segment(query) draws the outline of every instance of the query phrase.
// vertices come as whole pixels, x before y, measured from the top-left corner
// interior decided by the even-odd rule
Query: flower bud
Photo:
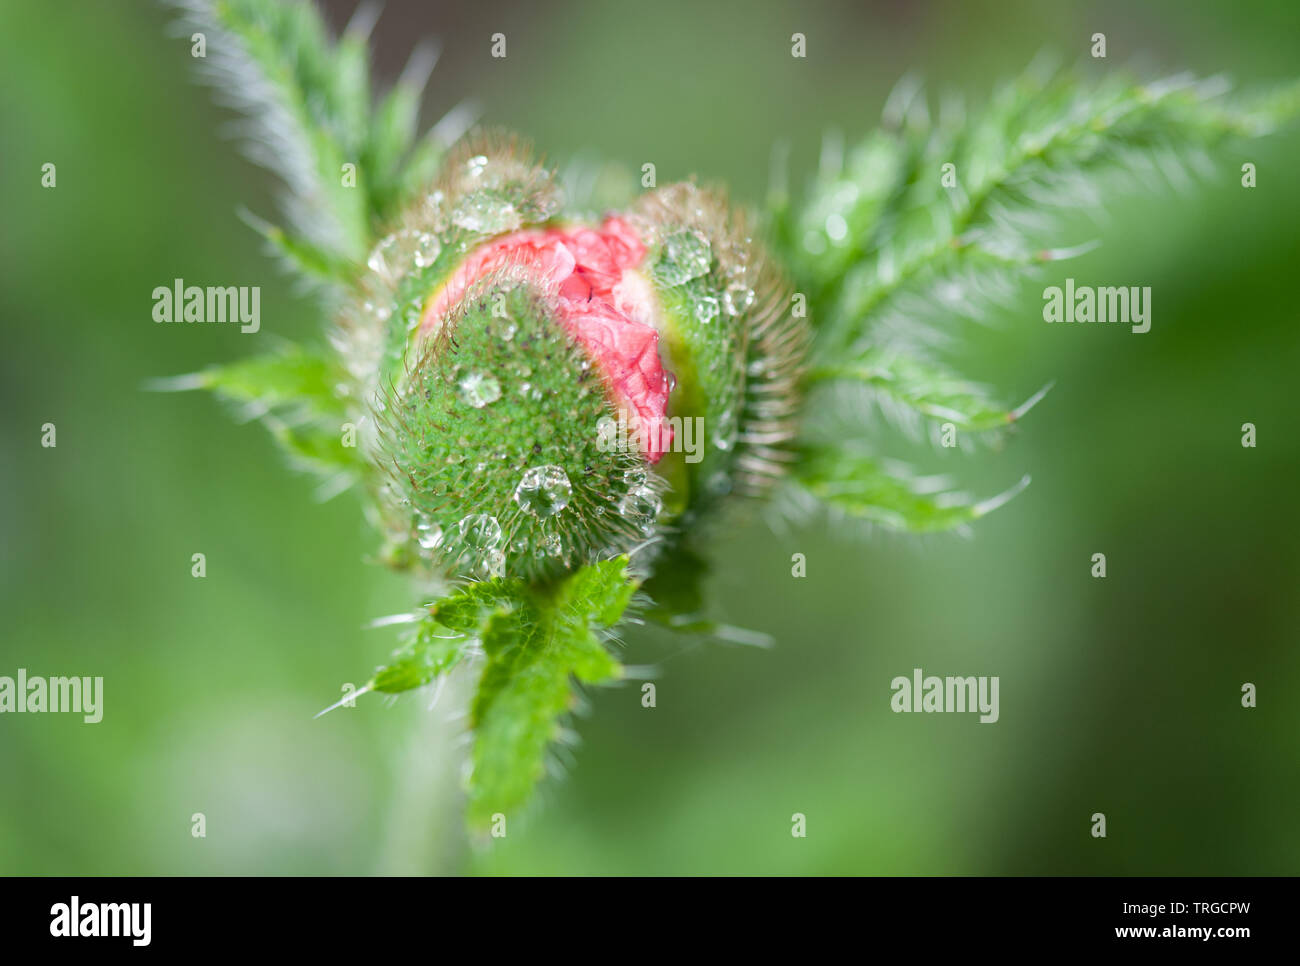
[[[719,196],[682,183],[645,195],[629,212],[586,225],[561,221],[559,187],[514,139],[479,136],[452,153],[436,185],[375,248],[355,302],[344,315],[340,345],[376,412],[369,450],[384,479],[378,488],[391,563],[422,564],[445,576],[549,578],[566,569],[633,548],[664,526],[690,523],[732,489],[755,493],[780,469],[780,446],[792,436],[793,395],[807,333],[786,315],[786,294],[745,225]]]
[[[641,197],[628,217],[647,249],[643,271],[653,280],[664,358],[678,380],[670,408],[674,418],[700,420],[704,442],[697,453],[679,451],[659,472],[674,482],[685,524],[693,525],[729,493],[759,496],[780,476],[789,457],[784,448],[793,440],[799,400],[799,376],[810,336],[805,319],[791,316],[789,287],[758,241],[745,215],[734,209],[720,191],[702,189],[691,183],[675,183]]]

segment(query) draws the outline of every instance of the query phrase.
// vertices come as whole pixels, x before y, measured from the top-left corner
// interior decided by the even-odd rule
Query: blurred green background
[[[1061,243],[1100,234],[1107,244],[1061,272],[1093,283],[1153,286],[1153,330],[1043,325],[1036,290],[998,326],[969,331],[966,371],[1019,401],[1053,378],[1057,385],[1004,450],[946,458],[982,494],[1032,473],[1030,490],[976,527],[975,538],[845,540],[822,525],[775,534],[759,524],[718,538],[716,614],[776,637],[769,651],[628,634],[628,662],[658,667],[658,708],[644,710],[635,685],[595,692],[569,776],[545,787],[540,807],[489,847],[471,848],[460,831],[453,732],[423,694],[311,717],[384,658],[395,635],[361,625],[411,603],[404,581],[364,562],[372,546],[353,496],[317,505],[308,480],[288,473],[262,428],[236,425],[210,397],[144,393],[142,383],[320,332],[323,320],[267,258],[235,212],[274,213],[275,181],[240,156],[167,11],[152,3],[10,0],[0,8],[0,598],[4,618],[0,673],[103,675],[105,719],[92,727],[71,714],[0,716],[0,872],[29,874],[648,873],[1267,874],[1300,873],[1300,637],[1296,375],[1300,370],[1298,133],[1222,153],[1216,181],[1122,201],[1100,229],[1084,223]],[[661,183],[691,174],[729,182],[743,200],[761,198],[772,142],[789,139],[797,176],[811,170],[824,128],[865,133],[895,80],[908,71],[978,99],[1043,48],[1084,57],[1092,32],[1107,33],[1110,61],[1276,81],[1300,72],[1300,13],[1293,0],[1038,3],[1025,0],[851,3],[699,2],[389,3],[375,34],[380,77],[392,80],[418,36],[439,36],[444,49],[426,106],[429,122],[471,97],[487,120],[529,133],[553,161],[593,152],[634,169],[654,160]],[[263,331],[154,325],[150,291],[178,277],[200,284],[261,285]],[[911,671],[1001,676],[1001,720],[890,713],[889,681]],[[1242,162],[1257,163],[1259,188],[1239,187]],[[807,60],[788,56],[793,31],[808,35]],[[489,36],[507,33],[508,58],[489,58]],[[1259,686],[1259,708],[1239,707],[1244,681]],[[1092,553],[1107,553],[1109,577],[1089,577]],[[1094,811],[1108,815],[1108,838],[1089,836]],[[1240,425],[1257,424],[1258,448],[1241,448]],[[190,577],[192,553],[207,554],[207,579]],[[44,162],[57,163],[57,189],[39,186]],[[341,27],[352,4],[329,2],[328,19]],[[808,577],[791,579],[793,552],[807,554]],[[44,422],[57,424],[57,449],[39,446]],[[791,838],[793,812],[807,815],[807,838]],[[206,815],[207,838],[190,836],[195,812]]]

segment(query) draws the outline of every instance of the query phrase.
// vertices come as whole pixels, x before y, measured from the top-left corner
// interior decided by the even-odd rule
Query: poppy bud
[[[375,248],[356,301],[345,314],[340,345],[358,377],[368,386],[376,418],[369,449],[385,478],[377,494],[394,564],[423,563],[444,576],[548,578],[571,567],[629,550],[669,523],[686,523],[732,489],[753,492],[778,469],[780,445],[790,438],[795,374],[805,337],[785,316],[785,293],[746,229],[721,198],[684,183],[651,193],[626,213],[585,225],[563,221],[559,188],[513,139],[481,137],[467,142],[449,159],[437,184]]]

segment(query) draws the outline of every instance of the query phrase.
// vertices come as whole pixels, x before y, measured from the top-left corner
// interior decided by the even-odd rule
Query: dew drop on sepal
[[[514,499],[526,512],[539,517],[550,517],[560,512],[568,506],[572,495],[572,486],[566,472],[560,466],[547,464],[527,470],[514,490]]]
[[[463,377],[457,384],[457,393],[462,402],[476,409],[480,409],[500,398],[501,394],[501,389],[499,381],[491,375],[474,372]]]
[[[432,550],[438,548],[443,541],[444,531],[438,523],[426,517],[421,517],[417,525],[417,537],[419,545],[426,550]]]
[[[696,319],[701,323],[707,324],[719,315],[719,304],[717,299],[712,296],[705,295],[695,297],[692,301],[692,309]]]
[[[436,236],[425,232],[418,235],[414,253],[414,263],[417,268],[427,268],[434,264],[441,253],[441,245]]]
[[[513,203],[488,191],[474,191],[459,201],[451,215],[451,223],[468,231],[483,234],[496,234],[517,230],[522,224],[522,217]]]
[[[736,316],[746,311],[753,303],[755,296],[754,291],[742,283],[733,283],[726,288],[723,297],[723,308],[729,315]]]
[[[643,467],[633,467],[624,471],[623,476],[623,480],[629,489],[634,489],[640,487],[645,486],[647,482],[647,470]]]
[[[670,234],[665,241],[662,255],[656,270],[661,281],[668,286],[676,286],[709,273],[712,261],[711,247],[708,240],[698,231],[687,229]]]
[[[504,576],[506,560],[504,552],[496,547],[484,552],[476,568],[478,576],[483,579],[489,579]]]
[[[662,499],[654,490],[647,486],[639,486],[629,491],[619,502],[618,511],[621,516],[647,534],[653,528],[662,506]]]
[[[497,548],[502,538],[502,532],[498,520],[492,515],[480,513],[466,516],[459,522],[458,527],[461,541],[470,549],[485,551]]]

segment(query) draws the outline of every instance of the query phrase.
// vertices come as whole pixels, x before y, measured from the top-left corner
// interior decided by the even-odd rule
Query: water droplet
[[[502,533],[500,525],[496,518],[488,514],[479,514],[467,515],[459,522],[458,527],[461,541],[471,549],[484,551],[494,549],[501,541]]]
[[[524,510],[538,517],[550,517],[560,512],[568,506],[572,495],[572,486],[564,469],[556,465],[547,465],[527,469],[514,491],[514,499]]]
[[[503,550],[492,548],[483,554],[476,569],[481,579],[487,579],[498,578],[504,576],[506,558]]]
[[[727,314],[734,316],[741,314],[751,306],[755,297],[753,290],[742,283],[733,283],[726,288],[723,297],[723,307]]]
[[[709,273],[713,256],[709,241],[699,232],[687,229],[672,234],[665,240],[663,253],[656,269],[659,279],[669,286],[675,286]]]
[[[727,410],[718,415],[715,421],[713,436],[715,446],[721,450],[729,450],[733,444],[735,431],[735,420],[733,411]]]
[[[514,322],[506,322],[502,327],[500,331],[500,336],[502,340],[508,342],[512,340],[517,333],[518,327]]]
[[[656,492],[647,486],[640,486],[628,492],[620,501],[618,507],[620,515],[646,533],[653,529],[657,517],[662,507],[662,500]]]
[[[429,233],[420,233],[416,239],[414,254],[414,262],[417,267],[423,269],[433,265],[441,253],[441,245],[436,236]]]
[[[367,300],[364,304],[365,311],[381,322],[385,322],[391,317],[392,311],[391,307],[387,305],[378,305]]]
[[[541,546],[543,551],[548,555],[554,557],[558,557],[562,555],[564,550],[562,541],[558,534],[547,534],[542,539]]]
[[[522,218],[512,202],[487,191],[475,191],[462,199],[453,210],[451,217],[453,224],[466,230],[477,233],[494,234],[516,230],[522,223]]]
[[[701,296],[694,299],[692,305],[694,315],[699,322],[706,324],[710,322],[719,315],[719,302],[714,296]]]
[[[623,480],[629,489],[634,489],[640,487],[645,486],[647,482],[647,472],[645,468],[641,467],[634,467],[624,471]]]
[[[484,155],[478,155],[466,161],[467,172],[472,177],[481,177],[488,164],[488,158]]]
[[[462,402],[476,409],[480,409],[500,398],[501,394],[501,389],[499,381],[491,375],[474,372],[467,375],[458,382],[458,395]]]
[[[390,263],[390,258],[393,253],[398,241],[397,235],[391,233],[380,240],[370,254],[367,260],[367,266],[374,272],[387,276],[391,271],[393,267]]]
[[[440,546],[443,540],[444,532],[441,526],[434,521],[426,517],[422,517],[417,525],[417,537],[419,545],[426,550],[433,550]]]

